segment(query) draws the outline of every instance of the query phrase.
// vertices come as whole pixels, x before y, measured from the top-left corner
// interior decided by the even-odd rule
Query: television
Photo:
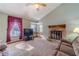
[[[29,28],[25,28],[24,31],[24,36],[28,36],[33,35],[33,29]]]

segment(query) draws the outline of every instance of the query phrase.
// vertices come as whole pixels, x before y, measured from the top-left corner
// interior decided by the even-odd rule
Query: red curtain
[[[16,21],[18,24],[20,30],[20,34],[19,39],[22,39],[22,18],[14,17],[12,16],[8,16],[8,25],[7,34],[7,38],[6,42],[10,42],[11,41],[10,37],[10,33],[14,22]]]

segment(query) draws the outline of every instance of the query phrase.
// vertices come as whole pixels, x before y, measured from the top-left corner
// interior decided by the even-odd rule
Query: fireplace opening
[[[61,40],[64,36],[65,38],[66,32],[66,25],[64,24],[60,24],[56,25],[50,25],[48,26],[49,30],[49,39],[54,39]]]
[[[50,34],[52,39],[58,39],[58,40],[62,39],[62,31],[56,30],[50,31],[51,33]]]

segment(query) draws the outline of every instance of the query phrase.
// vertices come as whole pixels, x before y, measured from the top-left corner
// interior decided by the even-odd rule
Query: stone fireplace
[[[48,26],[49,30],[49,38],[50,40],[53,39],[61,40],[65,35],[66,33],[66,25],[64,24],[60,24],[56,25],[50,25]]]

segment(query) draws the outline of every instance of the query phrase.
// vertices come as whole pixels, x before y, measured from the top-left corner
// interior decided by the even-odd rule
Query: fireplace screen
[[[62,31],[57,30],[53,30],[52,32],[51,30],[51,38],[54,39],[60,39],[58,40],[62,39]]]

